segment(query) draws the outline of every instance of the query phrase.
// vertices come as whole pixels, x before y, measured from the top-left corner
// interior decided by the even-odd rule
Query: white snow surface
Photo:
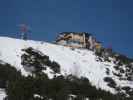
[[[84,49],[76,49],[72,50],[71,48],[58,45],[50,43],[39,41],[28,40],[26,41],[23,40],[6,37],[0,37],[0,60],[4,61],[16,67],[17,70],[21,70],[21,71],[23,75],[27,75],[31,73],[25,71],[25,70],[21,64],[21,56],[23,53],[22,49],[26,48],[31,47],[40,51],[46,55],[53,61],[53,60],[57,62],[61,67],[61,74],[63,75],[67,75],[71,74],[75,75],[79,77],[87,77],[91,83],[93,85],[104,90],[109,91],[113,93],[117,93],[116,92],[112,87],[111,89],[103,79],[107,76],[106,73],[106,68],[108,68],[112,71],[115,71],[113,67],[115,63],[111,62],[100,62],[96,61],[96,56],[94,53],[94,52]],[[108,75],[111,77],[120,85],[132,86],[133,88],[133,85],[125,81],[126,82],[122,82],[116,78],[113,74]],[[50,76],[50,71],[47,71],[48,76]]]
[[[5,91],[2,89],[0,89],[0,100],[4,100],[4,99],[6,96]]]

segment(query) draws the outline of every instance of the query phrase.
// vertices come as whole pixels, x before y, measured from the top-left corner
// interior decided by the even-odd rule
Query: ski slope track
[[[31,47],[40,51],[49,57],[52,61],[56,61],[61,67],[61,74],[65,76],[70,74],[74,75],[78,77],[84,77],[88,78],[92,85],[107,91],[109,91],[112,93],[116,93],[115,89],[108,86],[106,82],[105,83],[104,78],[108,76],[113,78],[114,79],[118,86],[131,86],[129,87],[133,88],[133,82],[125,81],[120,81],[117,77],[112,74],[114,73],[110,73],[110,75],[108,75],[106,74],[106,70],[107,68],[111,70],[110,72],[114,71],[115,73],[115,69],[112,67],[116,65],[113,62],[113,58],[111,62],[101,62],[96,60],[97,58],[97,57],[94,52],[89,50],[83,49],[74,49],[74,50],[68,47],[66,47],[50,43],[39,41],[28,40],[26,41],[23,40],[6,37],[0,37],[0,60],[1,60],[12,65],[13,67],[14,65],[16,69],[21,71],[23,75],[27,75],[30,74],[29,72],[25,71],[25,70],[21,64],[21,56],[23,53],[22,49],[26,48]],[[52,78],[52,76],[48,71],[45,73],[49,74],[48,76]]]

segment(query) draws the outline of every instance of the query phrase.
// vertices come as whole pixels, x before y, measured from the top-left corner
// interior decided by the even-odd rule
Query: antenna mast
[[[29,30],[27,25],[25,24],[20,24],[20,27],[21,39],[26,40],[27,40],[27,34]]]

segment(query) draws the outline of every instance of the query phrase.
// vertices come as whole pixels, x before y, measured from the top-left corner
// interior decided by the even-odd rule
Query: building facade
[[[56,43],[60,45],[71,47],[76,48],[85,48],[93,50],[97,44],[97,41],[96,40],[91,34],[83,32],[64,32],[60,33],[56,40]]]

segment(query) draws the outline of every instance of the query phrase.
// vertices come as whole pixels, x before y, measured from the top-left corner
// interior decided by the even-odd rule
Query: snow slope
[[[0,37],[0,60],[4,61],[14,66],[24,74],[22,75],[27,75],[31,73],[25,71],[25,70],[21,64],[21,56],[23,53],[22,49],[26,48],[31,47],[40,51],[46,55],[50,57],[50,59],[55,61],[60,64],[61,68],[61,74],[63,75],[67,75],[71,74],[75,75],[79,77],[84,76],[82,77],[87,77],[92,84],[93,85],[94,85],[98,88],[105,89],[103,90],[109,91],[113,93],[117,93],[116,92],[112,87],[111,89],[103,79],[107,76],[106,71],[107,68],[111,70],[111,72],[114,71],[115,73],[115,69],[112,67],[115,65],[112,60],[112,62],[102,62],[96,61],[97,57],[94,53],[94,52],[88,50],[82,49],[76,49],[72,50],[72,49],[67,47],[61,46],[58,45],[45,42],[28,40],[26,41],[23,40],[6,37]],[[112,77],[117,83],[118,86],[129,86],[133,88],[133,82],[124,81],[120,81],[117,77],[112,74],[114,73],[110,73],[108,76]],[[48,72],[47,72],[48,74],[50,73]]]

